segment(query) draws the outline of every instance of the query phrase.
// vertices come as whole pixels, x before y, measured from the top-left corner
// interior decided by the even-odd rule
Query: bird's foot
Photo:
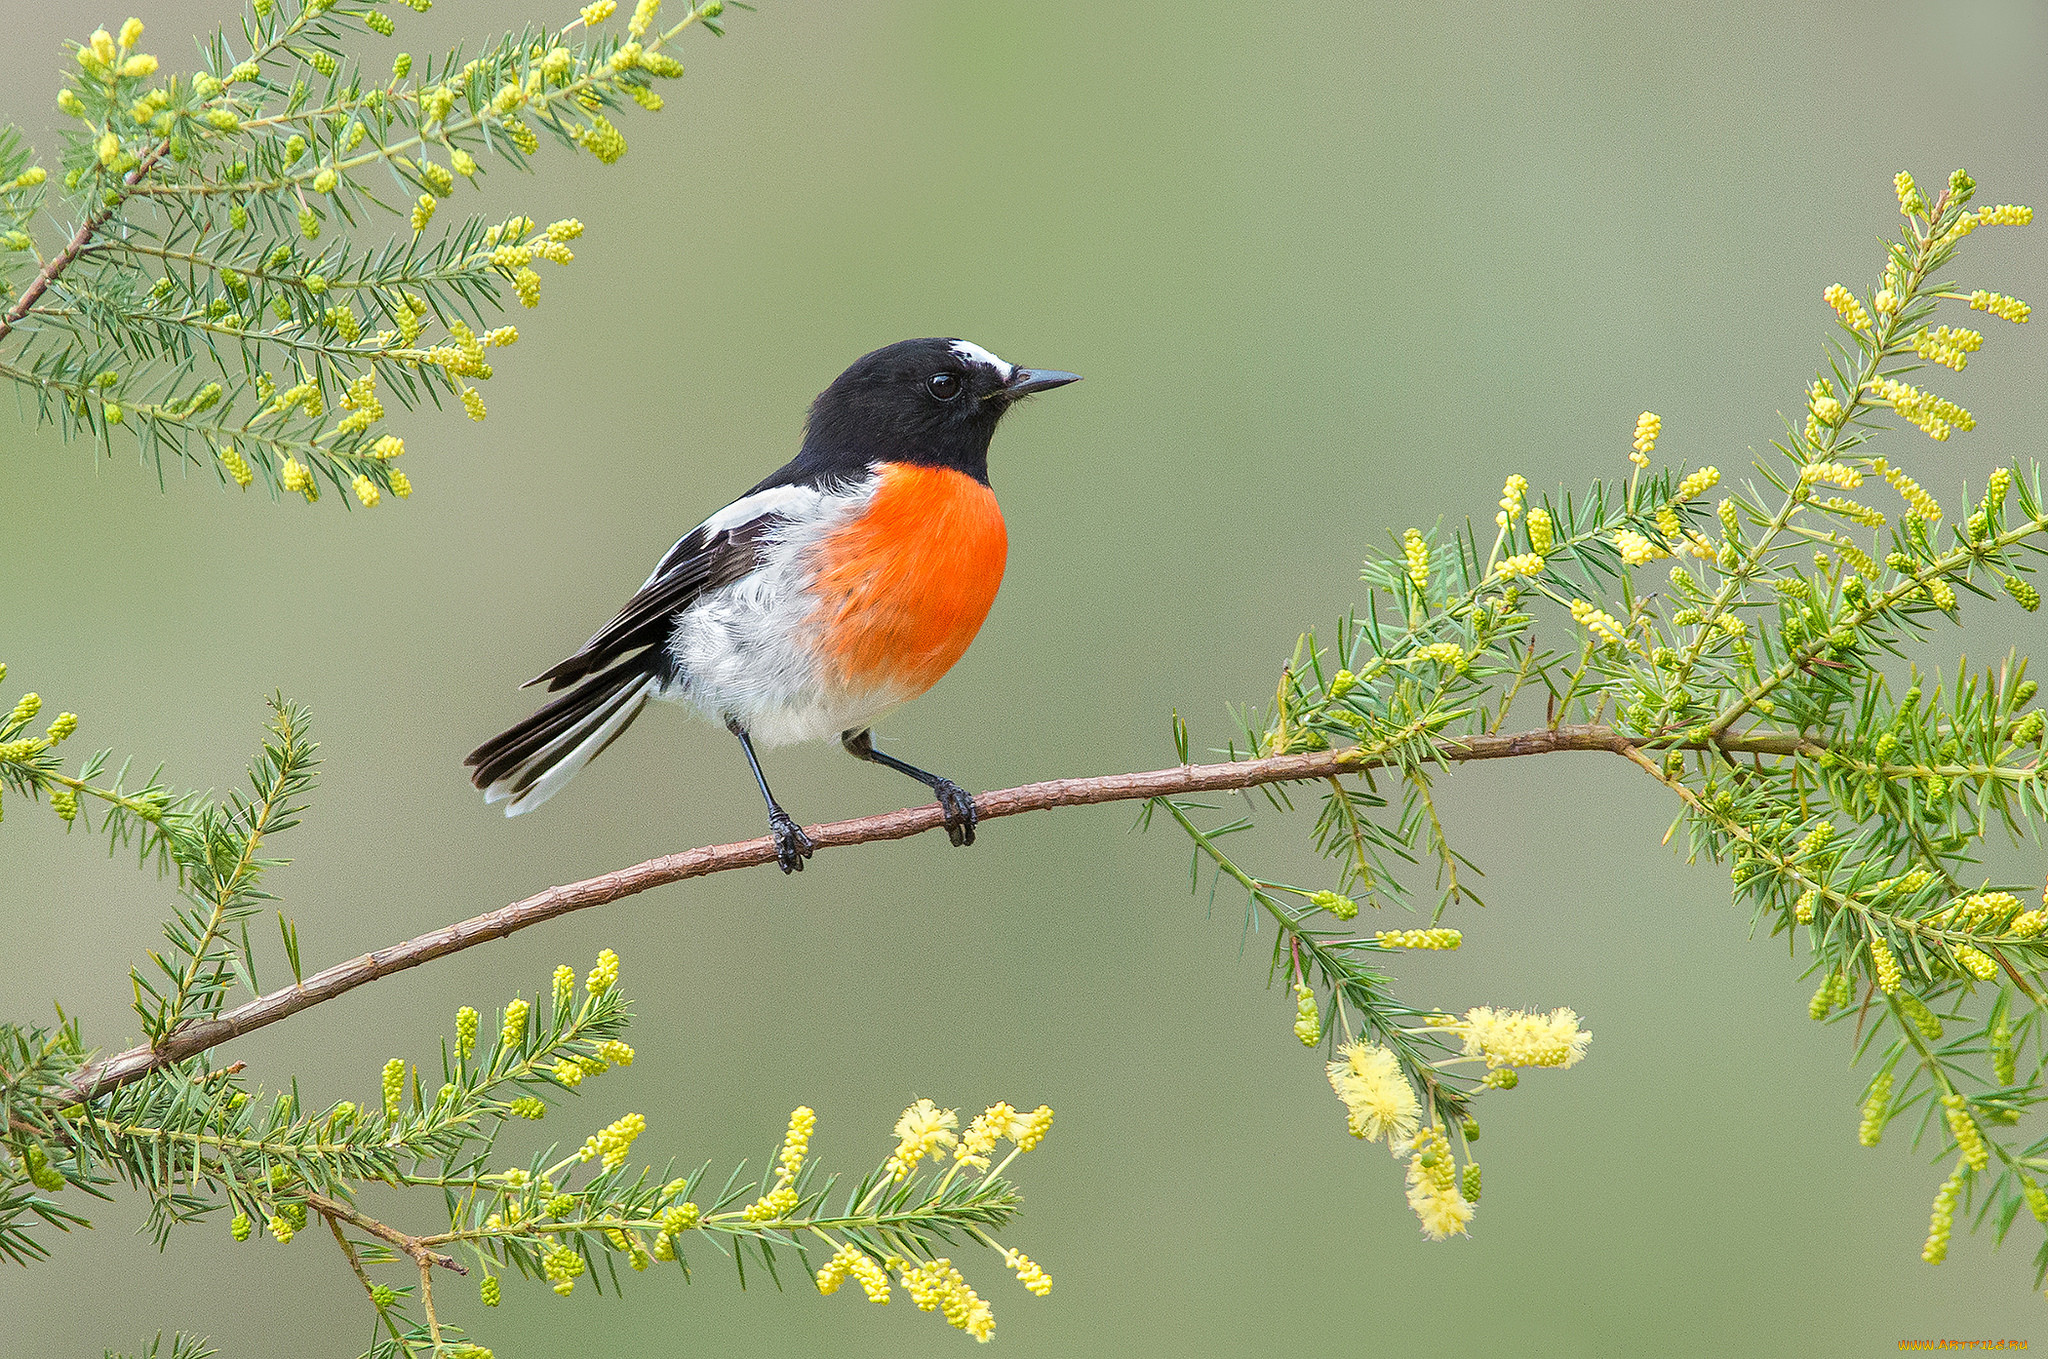
[[[785,874],[801,871],[804,866],[804,860],[813,854],[815,845],[795,821],[778,807],[770,810],[769,820],[771,835],[775,842],[778,865]]]
[[[951,780],[940,778],[932,786],[936,799],[944,814],[943,824],[953,846],[958,847],[974,844],[978,816],[972,795]]]

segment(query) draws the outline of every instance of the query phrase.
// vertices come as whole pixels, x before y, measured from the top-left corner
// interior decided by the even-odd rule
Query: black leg
[[[736,720],[728,719],[727,726],[740,742],[766,804],[771,832],[776,844],[778,864],[785,874],[802,870],[805,859],[813,853],[813,844],[791,817],[779,806],[764,776],[747,732]]]
[[[842,734],[842,747],[857,758],[878,764],[914,778],[931,789],[945,816],[944,824],[952,844],[957,847],[974,844],[978,815],[971,795],[949,779],[925,771],[874,748],[868,729]]]

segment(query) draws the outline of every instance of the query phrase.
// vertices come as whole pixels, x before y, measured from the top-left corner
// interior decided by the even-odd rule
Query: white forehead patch
[[[1007,382],[1014,370],[1013,366],[987,350],[971,342],[963,340],[954,340],[951,345],[953,352],[965,361],[991,367]]]

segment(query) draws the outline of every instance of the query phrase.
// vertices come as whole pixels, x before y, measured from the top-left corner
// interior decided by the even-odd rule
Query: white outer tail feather
[[[507,775],[484,790],[486,804],[506,801],[505,815],[510,818],[535,809],[558,792],[632,720],[661,686],[659,679],[651,675],[639,685],[626,688]],[[535,766],[543,766],[547,771],[516,797],[511,788]]]

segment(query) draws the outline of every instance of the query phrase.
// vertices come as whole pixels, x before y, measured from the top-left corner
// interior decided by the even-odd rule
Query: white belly
[[[830,681],[809,636],[814,601],[808,590],[815,574],[807,547],[844,518],[865,509],[864,496],[790,507],[788,524],[762,546],[761,564],[745,578],[704,594],[682,613],[667,647],[678,677],[655,696],[688,705],[716,722],[737,721],[759,747],[835,738],[865,727],[909,697],[893,691],[850,692]]]

